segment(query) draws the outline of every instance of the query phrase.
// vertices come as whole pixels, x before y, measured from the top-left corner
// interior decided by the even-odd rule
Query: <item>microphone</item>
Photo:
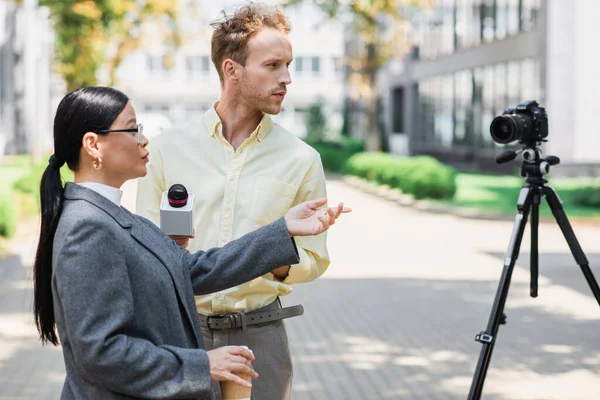
[[[193,216],[194,194],[188,191],[183,184],[175,184],[170,187],[168,191],[163,192],[160,208],[160,228],[168,235],[177,235],[190,236],[193,232]]]

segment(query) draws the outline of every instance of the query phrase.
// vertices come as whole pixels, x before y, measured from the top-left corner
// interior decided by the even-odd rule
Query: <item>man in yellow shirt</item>
[[[283,216],[289,208],[304,201],[326,197],[325,177],[319,154],[315,150],[271,120],[271,116],[279,113],[291,78],[288,67],[292,61],[292,49],[288,36],[290,25],[281,10],[251,3],[214,24],[215,29],[212,39],[212,59],[218,71],[222,86],[221,99],[198,120],[179,133],[168,132],[154,139],[150,146],[152,156],[147,176],[139,181],[136,212],[159,224],[159,206],[162,193],[177,182],[195,194],[193,221],[196,236],[187,242],[188,238],[174,238],[180,245],[189,246],[190,251],[204,250],[224,244]],[[317,236],[296,238],[301,263],[277,269],[261,277],[231,289],[209,295],[196,297],[197,310],[200,315],[206,349],[229,345],[246,345],[253,351],[256,358],[252,365],[260,376],[253,381],[252,400],[285,400],[291,397],[292,365],[287,335],[282,319],[302,314],[302,306],[282,307],[278,298],[291,293],[291,284],[308,282],[322,276],[329,264],[325,233]],[[221,394],[215,384],[217,400]]]

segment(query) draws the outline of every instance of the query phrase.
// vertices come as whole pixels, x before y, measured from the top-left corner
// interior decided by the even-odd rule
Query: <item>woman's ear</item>
[[[90,157],[94,159],[101,156],[100,141],[99,135],[95,133],[91,132],[87,132],[82,139],[82,146],[85,151]]]

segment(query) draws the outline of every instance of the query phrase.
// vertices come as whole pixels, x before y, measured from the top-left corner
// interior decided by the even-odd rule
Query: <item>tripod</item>
[[[539,206],[544,195],[554,217],[560,228],[577,263],[580,267],[595,298],[600,306],[600,289],[589,266],[589,262],[579,244],[574,232],[562,207],[562,203],[554,189],[548,186],[544,174],[548,173],[551,165],[555,165],[560,162],[559,158],[554,156],[543,157],[540,149],[533,143],[528,143],[524,149],[517,151],[507,151],[496,158],[498,164],[513,160],[522,151],[524,160],[521,170],[521,176],[526,180],[520,191],[517,206],[518,212],[516,219],[499,284],[486,330],[477,334],[475,340],[483,344],[470,390],[468,400],[479,400],[481,396],[485,378],[493,350],[499,325],[506,323],[506,317],[503,312],[509,288],[512,272],[518,256],[528,216],[531,211],[530,297],[537,297],[538,287],[538,238]]]

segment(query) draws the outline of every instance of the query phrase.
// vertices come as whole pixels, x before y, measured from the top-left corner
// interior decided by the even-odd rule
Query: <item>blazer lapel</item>
[[[187,297],[188,297],[186,288],[182,284],[182,280],[185,277],[181,271],[173,270],[172,263],[179,260],[172,260],[169,262],[165,257],[163,252],[161,249],[165,250],[165,245],[156,240],[156,238],[151,235],[146,233],[148,229],[144,229],[141,225],[134,223],[130,231],[132,237],[158,258],[168,271],[174,283],[181,304],[182,304],[188,318],[190,325],[195,333],[196,341],[198,341],[199,333],[193,319],[191,311],[188,306]],[[197,343],[198,347],[201,343]]]
[[[118,223],[124,228],[128,229],[132,237],[149,251],[157,257],[170,274],[180,301],[184,308],[190,324],[195,335],[197,346],[202,345],[199,341],[200,333],[190,310],[189,303],[186,299],[187,290],[182,285],[182,280],[185,276],[179,271],[175,270],[171,264],[176,261],[169,262],[163,254],[170,250],[165,248],[165,244],[160,242],[151,234],[145,233],[152,230],[143,227],[138,219],[128,211],[123,208],[118,206],[103,196],[90,189],[69,182],[65,185],[64,198],[71,200],[84,200],[93,204],[102,209]]]

